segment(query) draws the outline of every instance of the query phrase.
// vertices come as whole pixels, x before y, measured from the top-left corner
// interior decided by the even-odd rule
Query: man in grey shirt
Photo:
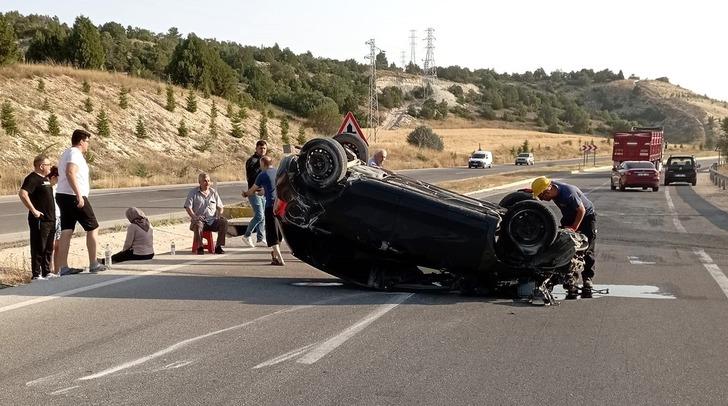
[[[224,206],[218,192],[210,186],[211,181],[209,175],[201,172],[198,176],[199,187],[192,189],[189,193],[185,202],[184,206],[191,220],[190,230],[194,232],[194,246],[198,247],[196,253],[200,255],[204,254],[204,248],[202,242],[202,231],[213,231],[218,232],[215,251],[216,254],[223,254],[228,220],[222,216]]]

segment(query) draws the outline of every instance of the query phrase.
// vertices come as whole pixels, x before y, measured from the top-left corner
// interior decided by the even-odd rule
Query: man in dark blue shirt
[[[534,198],[546,201],[553,201],[559,208],[562,214],[561,225],[584,234],[590,242],[584,257],[585,267],[581,275],[583,283],[581,298],[591,298],[592,294],[595,258],[595,240],[597,232],[596,225],[596,213],[592,203],[578,187],[566,183],[552,181],[545,177],[539,177],[533,181],[531,187]],[[574,292],[568,292],[567,298],[575,298]]]

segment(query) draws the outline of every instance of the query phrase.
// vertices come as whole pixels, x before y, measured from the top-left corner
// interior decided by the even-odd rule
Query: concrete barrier
[[[710,178],[714,185],[718,186],[721,190],[726,190],[728,182],[728,177],[722,174],[717,171],[717,164],[714,163],[710,168],[709,173],[710,171]]]

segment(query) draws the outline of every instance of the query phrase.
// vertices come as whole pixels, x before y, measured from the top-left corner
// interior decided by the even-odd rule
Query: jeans
[[[265,221],[264,214],[265,198],[254,194],[253,196],[248,196],[248,200],[250,203],[253,210],[253,216],[247,227],[245,234],[245,238],[250,237],[253,232],[257,232],[257,241],[261,241],[265,240]]]
[[[585,265],[584,270],[582,273],[582,279],[590,279],[594,277],[595,273],[594,269],[595,261],[595,242],[597,234],[596,214],[592,214],[584,217],[579,227],[578,231],[585,235],[589,241],[589,245],[586,251],[584,259]]]

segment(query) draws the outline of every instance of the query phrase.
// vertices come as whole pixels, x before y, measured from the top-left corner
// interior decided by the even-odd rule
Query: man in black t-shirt
[[[30,232],[30,244],[32,279],[37,280],[43,280],[54,274],[51,273],[51,261],[53,252],[55,233],[55,205],[53,197],[53,191],[51,183],[47,176],[52,168],[47,155],[38,155],[33,160],[34,170],[25,178],[18,194],[22,203],[28,208],[28,221]]]
[[[259,140],[256,144],[256,148],[255,152],[246,162],[245,168],[248,187],[243,191],[242,195],[247,198],[250,203],[253,210],[253,217],[249,223],[243,238],[243,242],[251,247],[255,246],[252,236],[252,232],[257,232],[257,243],[265,243],[265,218],[264,214],[265,198],[257,193],[247,194],[247,191],[253,186],[255,181],[261,170],[260,159],[267,154],[267,144],[265,140]]]

